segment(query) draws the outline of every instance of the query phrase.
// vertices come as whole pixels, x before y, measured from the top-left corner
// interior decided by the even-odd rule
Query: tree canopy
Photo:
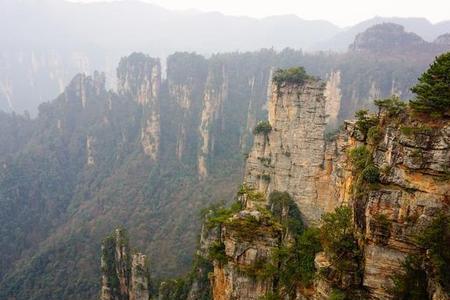
[[[443,54],[436,58],[427,71],[423,73],[419,79],[419,83],[412,88],[411,91],[416,94],[416,98],[410,102],[411,108],[416,111],[430,113],[450,117],[450,52]]]

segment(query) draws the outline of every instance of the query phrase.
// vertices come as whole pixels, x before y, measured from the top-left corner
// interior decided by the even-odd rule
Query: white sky
[[[424,17],[428,19],[433,23],[450,19],[450,0],[340,0],[143,0],[166,8],[179,10],[194,9],[205,11],[218,11],[228,15],[250,16],[255,17],[261,17],[284,14],[294,14],[305,19],[321,19],[330,21],[340,26],[347,26],[375,16],[391,17],[395,16],[402,17]],[[103,0],[74,0],[83,2],[98,1]]]

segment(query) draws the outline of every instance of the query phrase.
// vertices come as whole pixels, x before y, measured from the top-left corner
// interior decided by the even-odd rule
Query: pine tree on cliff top
[[[425,73],[423,73],[419,79],[419,83],[410,90],[416,94],[416,98],[410,102],[411,108],[419,112],[424,112],[437,115],[450,117],[450,51],[437,57],[433,63]]]

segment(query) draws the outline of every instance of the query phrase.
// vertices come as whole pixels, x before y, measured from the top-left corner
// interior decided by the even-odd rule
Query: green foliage
[[[175,300],[187,299],[187,296],[189,292],[190,287],[189,282],[184,278],[178,278],[180,279],[175,279],[164,281],[161,285],[159,289],[159,297],[160,299]]]
[[[106,284],[110,291],[113,298],[121,299],[126,296],[120,286],[119,275],[124,280],[125,284],[129,285],[131,278],[131,253],[129,245],[128,233],[122,228],[118,228],[103,240],[102,245],[102,275],[106,277]],[[148,270],[140,268],[136,270],[148,275]],[[120,249],[124,256],[118,254],[117,249]],[[149,281],[150,283],[150,278],[148,276]]]
[[[269,174],[262,174],[261,177],[264,181],[269,182],[270,182],[271,178]]]
[[[437,57],[433,63],[426,72],[423,73],[419,79],[419,83],[410,90],[416,94],[416,98],[410,102],[411,108],[416,111],[445,116],[450,116],[450,51]]]
[[[251,240],[258,236],[264,236],[268,232],[277,230],[277,226],[275,220],[272,220],[270,214],[262,215],[259,219],[251,215],[246,215],[246,216],[233,219],[229,220],[226,224],[228,230],[233,232],[236,238],[241,241],[246,241]]]
[[[370,145],[375,146],[377,145],[382,137],[383,132],[380,126],[374,126],[369,129],[367,135],[367,140]]]
[[[295,288],[299,286],[307,287],[311,284],[316,270],[314,264],[315,255],[322,249],[319,238],[319,233],[318,229],[311,227],[305,229],[300,211],[290,195],[286,192],[273,191],[269,196],[269,206],[273,215],[283,226],[285,232],[292,240],[292,242],[287,242],[274,251],[272,255],[273,262],[273,268],[278,269],[277,273],[279,284],[281,288],[279,290],[288,295],[292,296],[295,292]]]
[[[228,258],[225,252],[225,246],[223,242],[212,242],[208,250],[208,258],[212,261],[216,261],[220,264],[223,265],[227,263],[228,259]]]
[[[357,129],[360,131],[364,138],[366,140],[367,136],[369,129],[377,125],[379,121],[377,116],[369,113],[367,110],[360,110],[355,113],[355,116],[357,119],[355,124]]]
[[[322,216],[322,225],[320,228],[320,237],[321,243],[327,255],[331,260],[336,269],[342,272],[353,270],[355,262],[358,262],[360,257],[360,251],[356,240],[353,234],[352,213],[351,208],[344,206],[342,206],[335,209],[335,211],[331,213],[327,213]]]
[[[315,255],[322,250],[321,244],[319,238],[319,230],[316,228],[306,228],[301,234],[296,235],[293,242],[282,246],[275,250],[272,255],[273,263],[273,268],[278,269],[277,275],[280,287],[279,290],[285,294],[290,296],[294,295],[297,287],[306,287],[310,286],[315,276],[315,272],[316,272],[314,263]]]
[[[395,300],[419,300],[428,299],[427,286],[427,277],[425,272],[422,267],[422,259],[417,256],[408,256],[402,265],[403,267],[403,273],[398,273],[393,275],[392,278],[394,285],[392,292]]]
[[[430,127],[426,125],[422,124],[420,124],[420,125],[412,127],[406,126],[401,126],[400,130],[402,134],[406,135],[407,136],[411,136],[415,137],[417,135],[432,135],[434,130]]]
[[[450,219],[450,215],[441,213],[433,220],[431,224],[424,229],[418,236],[418,243],[424,248],[428,250],[431,263],[436,272],[436,276],[446,290],[450,293]]]
[[[298,207],[290,195],[286,192],[273,191],[269,196],[269,207],[271,211],[274,216],[284,227],[291,234],[295,236],[299,234],[303,231],[304,227],[302,220],[302,216]]]
[[[450,293],[450,254],[448,250],[450,247],[450,215],[442,213],[440,213],[427,227],[417,234],[417,242],[424,250],[420,253],[408,256],[403,263],[403,271],[396,274],[392,277],[394,283],[393,294],[395,298],[399,300],[413,299],[425,299],[429,298],[427,291],[427,273],[425,270],[428,266],[432,267],[429,273],[433,276],[432,280],[437,280],[442,286],[447,293]]]
[[[330,300],[346,300],[347,298],[346,293],[340,289],[334,288],[331,293],[329,299]]]
[[[362,145],[357,147],[350,149],[348,155],[350,159],[352,166],[354,172],[362,172],[371,161],[372,159],[370,151],[368,150],[366,146]]]
[[[277,69],[274,73],[272,80],[278,87],[283,84],[288,84],[301,85],[307,80],[312,78],[312,77],[308,75],[303,67],[292,67],[294,68],[284,69]]]
[[[107,280],[107,285],[110,289],[113,296],[117,297],[120,293],[120,283],[117,274],[116,270],[117,264],[115,256],[116,250],[116,242],[114,233],[104,239],[102,245],[102,258],[105,263],[102,269],[102,273],[106,276]]]
[[[259,134],[263,134],[267,136],[272,130],[272,127],[269,121],[259,121],[253,131],[253,134],[257,135]]]
[[[378,225],[387,230],[391,227],[392,223],[385,214],[378,214],[374,216],[374,218]]]
[[[391,98],[383,99],[374,101],[375,105],[379,108],[380,111],[385,112],[386,112],[389,117],[396,117],[400,115],[401,113],[405,112],[407,107],[407,103],[403,102],[398,96],[392,96]]]
[[[379,182],[380,172],[378,167],[373,164],[370,164],[364,168],[361,174],[363,179],[367,182],[370,183],[375,183]]]
[[[210,228],[215,227],[224,223],[231,217],[236,213],[239,212],[242,207],[240,202],[234,202],[231,206],[227,207],[223,205],[213,205],[206,209],[202,211],[202,214],[205,218],[205,224]]]

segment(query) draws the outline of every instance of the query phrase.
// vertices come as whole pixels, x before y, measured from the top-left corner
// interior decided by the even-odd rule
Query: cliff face
[[[337,192],[333,185],[320,184],[325,177],[330,181],[334,171],[332,161],[335,154],[335,143],[326,144],[324,136],[326,127],[326,99],[324,95],[325,85],[321,82],[312,80],[301,86],[289,85],[278,87],[274,84],[272,90],[272,97],[269,102],[269,122],[273,129],[269,132],[256,135],[253,148],[248,157],[244,181],[268,195],[272,191],[286,191],[291,194],[303,213],[306,222],[318,221],[323,212],[332,210],[337,204],[337,199],[329,198]]]
[[[328,299],[336,288],[344,290],[351,289],[354,297],[365,299],[392,299],[393,275],[403,273],[403,262],[407,256],[423,252],[417,241],[417,234],[441,213],[449,211],[449,195],[448,167],[450,163],[450,128],[448,122],[442,121],[429,123],[415,120],[410,114],[403,113],[395,117],[382,110],[376,126],[377,130],[376,137],[367,138],[359,127],[358,122],[346,122],[345,129],[333,141],[325,142],[323,135],[325,125],[323,87],[320,82],[309,82],[302,86],[284,86],[278,90],[274,89],[269,105],[269,121],[272,129],[256,134],[254,146],[248,158],[244,182],[259,190],[264,196],[256,201],[241,195],[243,209],[229,220],[244,218],[247,214],[259,216],[258,208],[268,204],[264,201],[272,191],[286,191],[292,195],[304,219],[311,224],[317,223],[323,213],[332,211],[336,206],[347,205],[352,208],[354,228],[361,255],[353,268],[340,275],[330,261],[326,253],[319,253],[316,258],[316,271],[320,274],[315,281],[313,291],[301,291],[298,297],[309,299]],[[282,246],[282,238],[275,238],[262,224],[257,228],[268,234],[260,236],[252,235],[249,241],[236,239],[224,224],[221,238],[228,261],[223,266],[216,262],[212,282],[214,299],[233,299],[237,295],[243,299],[257,299],[273,291],[273,277],[266,277],[265,281],[239,271],[235,266],[249,259],[248,252],[239,252],[240,256],[235,256],[235,249],[251,249],[255,258]],[[361,187],[361,171],[355,172],[351,154],[353,149],[368,148],[368,159],[380,173],[379,182]],[[428,293],[432,299],[449,299],[431,270],[427,270]],[[248,279],[252,284],[246,284]]]
[[[381,170],[380,187],[368,192],[367,203],[362,216],[355,212],[356,217],[362,219],[364,226],[360,225],[365,241],[364,248],[364,266],[363,285],[368,288],[373,299],[386,299],[390,298],[389,288],[393,286],[389,275],[399,270],[400,266],[406,255],[421,251],[415,239],[416,234],[435,217],[441,212],[449,211],[449,183],[445,176],[446,169],[450,164],[450,128],[448,123],[433,127],[421,127],[420,123],[407,118],[402,125],[387,121],[381,140],[376,146],[373,155],[374,164]]]
[[[120,61],[117,73],[118,80],[117,84],[118,94],[122,96],[131,98],[142,106],[143,111],[143,115],[141,133],[141,143],[144,153],[154,160],[158,160],[160,147],[160,99],[161,77],[161,68],[159,60],[151,58],[142,54],[135,53]]]

